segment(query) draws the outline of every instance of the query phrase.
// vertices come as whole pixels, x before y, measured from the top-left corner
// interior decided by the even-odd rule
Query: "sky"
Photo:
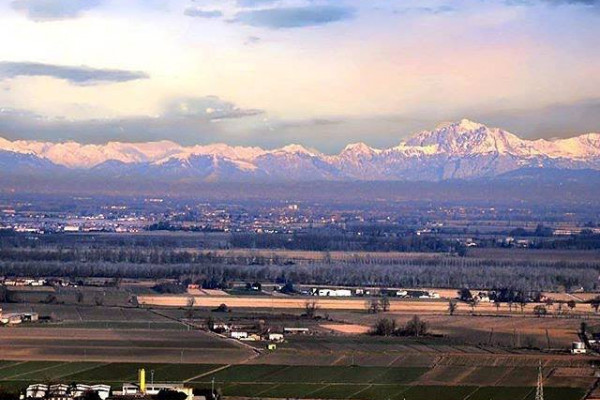
[[[335,154],[347,144],[361,141],[375,147],[395,146],[415,132],[464,118],[503,128],[526,138],[568,137],[589,132],[600,132],[600,0],[415,0],[63,0],[0,0],[0,138],[99,143],[110,141],[150,141],[167,139],[186,145],[222,142],[234,145],[253,145],[272,148],[295,142]]]

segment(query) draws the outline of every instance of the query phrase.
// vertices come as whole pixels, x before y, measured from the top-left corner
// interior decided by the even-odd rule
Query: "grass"
[[[369,385],[342,385],[335,384],[331,385],[328,385],[322,388],[311,394],[311,396],[316,398],[333,399],[344,399],[351,398],[353,394],[361,392],[368,388]]]
[[[544,388],[544,400],[579,400],[583,398],[586,392],[586,391],[580,388],[571,388],[553,387]],[[529,395],[526,400],[533,400],[535,397],[535,391],[532,391]]]
[[[360,392],[357,392],[351,397],[357,399],[377,399],[388,400],[402,399],[401,395],[410,388],[408,386],[396,385],[373,385],[368,387]]]
[[[218,382],[249,382],[286,383],[292,382],[305,383],[369,383],[374,382],[396,384],[412,382],[428,370],[424,368],[396,367],[392,368],[386,367],[310,366],[288,366],[266,365],[237,365],[207,376],[203,377],[202,381],[209,381],[213,378]]]
[[[299,397],[301,398],[312,397],[312,394],[325,386],[318,384],[301,383],[295,384],[290,384],[284,383],[275,385],[259,394],[262,397],[287,398]]]
[[[255,395],[264,391],[265,391],[274,385],[272,384],[239,384],[235,384],[225,385],[222,389],[222,391],[225,396],[245,396],[249,393],[254,393]],[[211,386],[204,385],[197,387],[208,388]]]
[[[5,379],[9,380],[14,378],[19,379],[19,375],[26,374],[36,371],[55,366],[60,363],[48,361],[28,361],[30,362],[16,363],[12,364],[5,368],[0,369],[0,379],[5,380]]]
[[[18,376],[18,380],[21,380],[51,381],[77,373],[83,370],[93,369],[101,365],[101,363],[87,362],[67,362],[69,363],[58,364],[42,370],[29,372]]]
[[[403,396],[408,400],[429,400],[433,399],[456,400],[463,400],[466,396],[475,391],[478,387],[462,386],[413,386],[403,393]]]
[[[534,389],[530,387],[481,387],[469,397],[469,400],[506,400],[523,399]]]
[[[250,383],[264,381],[263,377],[277,372],[286,367],[283,367],[279,365],[255,365],[251,366],[245,365],[237,365],[225,369],[213,374],[203,377],[202,380],[207,382],[214,378],[216,382],[243,382]]]
[[[110,364],[101,365],[97,367],[67,376],[68,381],[77,382],[79,381],[84,382],[119,381],[123,382],[132,381],[137,379],[137,370],[146,366],[149,364],[119,363],[112,363]]]
[[[42,381],[67,382],[87,382],[106,383],[117,389],[124,382],[137,381],[137,370],[142,367],[146,369],[148,380],[153,369],[155,381],[180,382],[206,373],[207,375],[190,382],[190,386],[201,388],[210,388],[210,382],[213,377],[225,396],[332,399],[427,400],[431,399],[462,400],[533,400],[535,389],[532,385],[488,387],[489,377],[494,371],[489,368],[482,370],[482,384],[475,383],[475,373],[470,374],[469,384],[461,386],[412,385],[428,368],[382,367],[247,365],[235,365],[211,374],[212,370],[222,366],[209,364],[120,363],[105,364],[90,362],[54,362],[46,361],[12,362],[0,361],[0,388],[9,391],[23,390],[28,384]],[[580,400],[586,392],[581,388],[545,387],[546,400]],[[526,369],[515,368],[514,375]],[[523,380],[529,380],[529,373],[524,373]]]
[[[179,322],[165,322],[143,321],[69,321],[59,323],[45,324],[43,328],[66,328],[89,329],[106,329],[129,330],[185,330],[188,328]]]

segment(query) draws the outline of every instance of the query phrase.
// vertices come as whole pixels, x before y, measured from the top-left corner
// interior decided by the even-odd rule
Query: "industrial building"
[[[14,313],[9,313],[3,314],[0,308],[0,324],[8,324],[10,325],[19,324],[22,322],[30,322],[39,320],[39,314],[34,312]]]
[[[51,385],[41,384],[33,384],[28,386],[23,397],[21,398],[30,399],[65,400],[71,400],[82,397],[85,394],[89,392],[93,392],[97,393],[100,399],[104,400],[108,398],[110,394],[110,386],[103,384],[96,384],[92,385],[75,383],[77,384],[55,384]]]
[[[123,384],[121,392],[115,392],[116,396],[137,396],[141,397],[157,395],[161,391],[174,391],[183,393],[187,396],[186,400],[194,400],[193,389],[185,387],[181,384],[173,383],[154,383],[153,376],[149,385],[146,381],[146,374],[145,369],[140,369],[138,372],[138,383]]]

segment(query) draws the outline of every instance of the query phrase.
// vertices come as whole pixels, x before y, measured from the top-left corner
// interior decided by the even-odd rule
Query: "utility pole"
[[[540,360],[539,364],[539,368],[537,386],[536,391],[535,400],[544,400],[543,387],[543,377],[542,364]]]

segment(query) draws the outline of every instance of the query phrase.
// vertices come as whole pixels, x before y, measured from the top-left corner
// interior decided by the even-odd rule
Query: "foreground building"
[[[63,400],[71,400],[82,397],[87,393],[92,392],[97,393],[101,400],[107,399],[110,395],[111,386],[103,384],[96,384],[92,385],[75,383],[77,384],[55,384],[51,385],[41,384],[33,384],[28,386],[24,394],[20,398],[27,399]]]

